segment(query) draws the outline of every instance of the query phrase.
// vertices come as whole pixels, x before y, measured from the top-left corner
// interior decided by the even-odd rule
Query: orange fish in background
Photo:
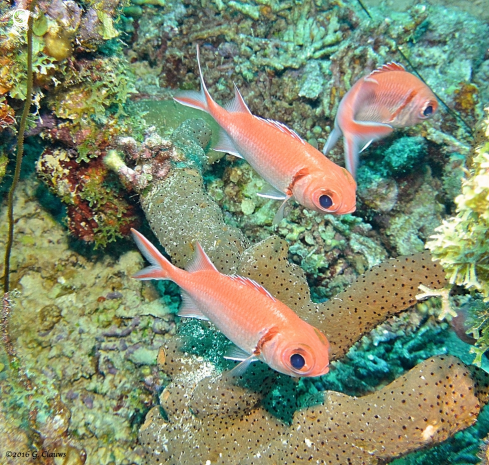
[[[225,357],[242,361],[231,373],[236,376],[241,375],[252,361],[261,360],[276,371],[295,377],[311,377],[325,375],[329,370],[329,342],[320,331],[299,318],[291,309],[276,299],[264,288],[252,280],[238,276],[229,276],[220,274],[197,242],[194,259],[185,271],[174,266],[140,233],[131,229],[135,241],[142,254],[152,265],[135,274],[134,278],[142,280],[156,279],[173,281],[182,289],[182,304],[178,316],[210,320],[227,337],[236,345]]]
[[[184,105],[205,111],[211,115],[221,127],[220,140],[213,150],[226,152],[246,160],[269,185],[258,194],[263,197],[284,200],[275,218],[275,224],[282,219],[284,206],[288,199],[293,198],[303,206],[321,213],[346,214],[356,210],[356,184],[352,176],[344,169],[328,159],[315,148],[303,140],[292,130],[281,123],[252,115],[236,86],[234,99],[223,108],[214,101],[206,89],[200,64],[199,50],[197,46],[197,58],[201,83],[201,92],[187,91],[178,92],[174,100]]]
[[[405,70],[402,65],[392,62],[379,68],[355,83],[342,99],[339,106],[334,127],[323,150],[326,155],[334,146],[340,136],[344,135],[344,147],[346,167],[351,174],[355,177],[359,153],[363,150],[373,141],[387,136],[396,128],[412,126],[433,116],[438,108],[438,103],[435,96],[428,86],[415,76]]]

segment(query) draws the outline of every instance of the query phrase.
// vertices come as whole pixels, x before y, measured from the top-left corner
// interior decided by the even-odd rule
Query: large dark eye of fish
[[[329,208],[333,205],[333,201],[331,197],[327,195],[321,195],[319,198],[319,202],[322,208],[328,209]]]
[[[290,360],[291,366],[296,369],[299,370],[303,368],[305,364],[305,360],[303,356],[299,354],[296,353],[296,354],[291,355]]]
[[[431,104],[424,109],[423,114],[426,117],[428,117],[432,115],[433,113],[433,108]]]

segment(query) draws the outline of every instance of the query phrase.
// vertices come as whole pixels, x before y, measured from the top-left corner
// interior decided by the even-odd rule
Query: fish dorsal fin
[[[235,95],[233,99],[223,106],[228,112],[235,113],[245,113],[252,114],[245,102],[235,83],[234,85]]]
[[[231,344],[226,350],[224,357],[226,359],[234,360],[239,361],[243,361],[249,358],[251,354],[238,347],[237,345],[233,344]]]
[[[370,73],[369,77],[375,74],[378,74],[391,71],[401,71],[405,72],[406,71],[403,65],[400,64],[395,62],[390,62],[381,66],[375,70]]]
[[[182,302],[181,306],[177,315],[180,317],[201,319],[202,320],[208,320],[208,317],[204,315],[193,300],[188,293],[182,290],[181,294]]]
[[[233,275],[229,277],[237,282],[238,282],[246,286],[256,290],[262,294],[269,298],[273,301],[276,301],[275,297],[268,291],[262,286],[253,280],[248,278],[245,278],[237,275]]]
[[[284,133],[290,136],[304,144],[305,144],[305,141],[293,130],[289,128],[284,124],[274,120],[261,118],[261,117],[254,116],[254,117],[259,119],[270,126],[274,127]]]
[[[196,248],[194,256],[191,262],[186,266],[186,270],[190,273],[200,271],[214,271],[218,272],[217,268],[214,265],[204,251],[198,242],[196,242],[195,245]]]

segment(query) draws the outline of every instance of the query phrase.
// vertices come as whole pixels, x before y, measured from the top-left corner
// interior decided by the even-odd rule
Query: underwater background
[[[422,4],[411,0],[109,0],[0,0],[0,273],[3,277],[0,358],[0,464],[241,464],[489,464],[488,363],[485,353],[489,345],[489,70],[489,1],[431,0]],[[398,130],[362,151],[357,176],[357,207],[355,213],[339,216],[318,214],[290,200],[283,221],[272,224],[280,202],[255,195],[265,184],[245,160],[212,149],[218,139],[218,126],[211,116],[172,101],[177,90],[200,90],[195,47],[199,47],[208,92],[221,104],[233,98],[235,83],[253,114],[282,122],[321,151],[332,129],[341,99],[357,80],[392,60],[421,75],[441,101],[437,116],[418,125]],[[222,358],[229,341],[210,322],[176,317],[181,300],[178,286],[164,281],[137,281],[131,278],[145,263],[130,236],[131,227],[141,231],[180,268],[188,264],[197,240],[221,272],[252,278],[329,337],[331,372],[319,378],[292,379],[257,362],[236,382],[225,375],[236,363]],[[344,167],[343,144],[337,144],[327,157]]]

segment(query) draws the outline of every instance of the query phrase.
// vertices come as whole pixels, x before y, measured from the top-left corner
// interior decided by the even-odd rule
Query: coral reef
[[[112,175],[99,160],[88,163],[78,163],[74,158],[73,152],[62,149],[46,149],[37,163],[37,172],[54,194],[60,198],[67,206],[68,220],[68,228],[75,237],[86,242],[94,242],[96,246],[105,246],[109,243],[128,235],[131,227],[136,227],[139,223],[136,205],[125,199],[125,193],[116,176]]]
[[[84,453],[76,460],[72,456],[64,463],[99,465],[134,463],[143,464],[142,451],[136,444],[138,428],[155,395],[160,392],[165,383],[164,375],[155,366],[159,348],[165,341],[165,334],[175,332],[174,305],[161,296],[155,288],[137,282],[130,277],[143,265],[138,251],[120,249],[118,255],[81,253],[74,248],[65,229],[33,198],[43,186],[31,178],[27,183],[21,184],[15,206],[17,218],[12,265],[12,287],[18,290],[18,296],[12,296],[13,308],[10,317],[9,334],[18,357],[18,364],[10,365],[2,344],[0,351],[0,416],[9,420],[0,422],[1,450],[66,452],[64,444]],[[32,392],[17,381],[19,369],[27,374],[33,387]],[[0,247],[4,246],[6,234],[5,210],[1,212]],[[0,265],[0,275],[3,271],[3,261]]]
[[[489,347],[489,332],[487,307],[489,299],[489,281],[488,264],[489,252],[488,247],[489,213],[489,120],[486,116],[481,133],[483,142],[476,149],[467,178],[463,181],[461,194],[454,200],[457,206],[456,215],[449,219],[444,221],[442,225],[436,229],[436,233],[427,244],[436,260],[438,259],[447,272],[450,284],[457,284],[480,293],[484,302],[474,308],[475,320],[470,330],[477,340],[475,349],[476,357],[475,362],[480,364],[482,355]]]
[[[446,285],[445,274],[426,252],[389,261],[388,257],[419,252],[447,212],[457,214],[439,230],[433,249],[457,284],[472,285],[467,307],[480,361],[489,337],[487,304],[474,290],[487,297],[484,246],[484,200],[486,196],[487,135],[480,135],[484,147],[471,156],[468,132],[449,116],[398,133],[366,150],[359,173],[359,207],[356,215],[337,218],[304,211],[291,201],[284,221],[274,230],[271,223],[278,203],[256,197],[263,183],[245,162],[211,151],[217,131],[202,114],[194,116],[162,100],[171,98],[172,88],[197,89],[195,42],[200,42],[205,76],[210,92],[219,101],[230,99],[234,80],[254,114],[283,121],[320,149],[327,137],[341,97],[358,78],[386,61],[399,60],[398,47],[408,56],[438,93],[472,125],[488,97],[487,24],[464,14],[445,13],[444,8],[416,5],[404,12],[386,15],[382,7],[372,9],[373,19],[365,21],[359,5],[326,0],[285,1],[263,0],[137,0],[40,1],[36,10],[34,48],[35,90],[28,134],[41,137],[43,148],[36,172],[67,210],[67,226],[75,238],[103,247],[127,235],[130,227],[148,224],[176,266],[185,267],[198,239],[221,271],[251,277],[328,335],[337,375],[297,384],[257,363],[237,384],[224,373],[234,364],[221,359],[228,341],[208,324],[194,321],[174,324],[179,292],[167,284],[136,283],[128,277],[141,266],[141,257],[121,242],[104,254],[68,240],[62,228],[33,199],[41,194],[59,218],[65,212],[40,186],[31,184],[17,201],[18,223],[12,267],[14,286],[20,290],[8,329],[22,366],[12,366],[6,353],[0,352],[0,431],[5,447],[50,447],[70,454],[69,463],[103,464],[146,463],[275,463],[280,462],[379,463],[441,441],[473,423],[485,399],[487,381],[479,371],[470,371],[452,357],[430,358],[444,350],[460,353],[446,322],[438,323],[438,305],[420,304],[407,313],[397,315],[415,304],[421,284],[438,291]],[[26,93],[25,28],[14,20],[24,3],[0,4],[0,92],[1,182],[15,130],[15,119]],[[37,394],[14,380],[26,372]],[[330,157],[342,164],[341,146]],[[462,184],[460,180],[467,167],[472,175]]]

